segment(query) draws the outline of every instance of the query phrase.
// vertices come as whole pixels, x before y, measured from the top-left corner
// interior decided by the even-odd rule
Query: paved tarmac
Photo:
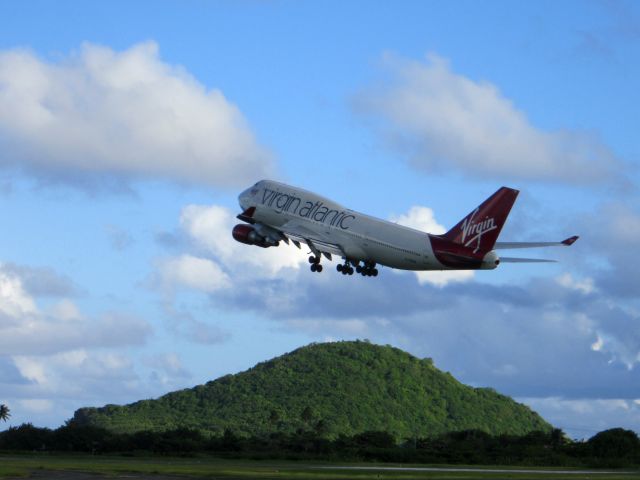
[[[551,474],[560,475],[567,475],[569,479],[574,475],[588,475],[594,478],[604,474],[622,474],[637,475],[639,472],[611,472],[595,470],[546,470],[512,469],[487,469],[426,467],[391,467],[335,466],[316,466],[311,468],[319,469],[338,470],[364,471],[368,470],[385,471],[428,472],[454,472],[465,473],[469,472],[490,473],[518,473],[547,475]],[[149,474],[127,473],[111,475],[71,471],[56,471],[34,470],[28,478],[36,480],[110,480],[114,479],[127,480],[193,480],[194,477],[178,476],[171,476],[156,474]],[[25,480],[24,477],[13,477],[6,480]]]
[[[129,480],[193,480],[193,477],[188,477],[170,476],[154,474],[150,475],[146,474],[124,473],[123,474],[107,475],[92,473],[69,471],[56,471],[34,470],[27,479],[42,480],[110,480],[114,479]],[[25,480],[25,477],[10,477],[6,480]]]
[[[385,467],[377,466],[373,467],[363,466],[328,466],[326,467],[316,467],[325,469],[338,470],[373,471],[390,471],[413,472],[453,472],[466,473],[470,472],[483,473],[507,473],[552,475],[595,475],[593,476],[608,474],[624,474],[628,472],[615,471],[593,470],[554,470],[532,469],[505,469],[483,468],[482,467],[474,468],[440,467]],[[628,474],[636,475],[639,473],[630,471]]]

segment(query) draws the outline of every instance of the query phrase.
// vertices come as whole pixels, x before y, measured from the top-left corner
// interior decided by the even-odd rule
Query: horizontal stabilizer
[[[556,263],[556,260],[544,259],[519,258],[509,257],[500,257],[500,262],[503,263]]]
[[[559,242],[496,242],[493,249],[507,249],[530,248],[546,247],[555,246],[569,246],[573,244],[579,237],[577,236],[573,236]]]

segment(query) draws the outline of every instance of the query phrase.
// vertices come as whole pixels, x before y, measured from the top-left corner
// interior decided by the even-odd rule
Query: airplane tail
[[[483,254],[492,250],[510,211],[520,191],[510,188],[502,187],[465,217],[455,226],[441,237],[451,242],[472,248],[474,254]]]

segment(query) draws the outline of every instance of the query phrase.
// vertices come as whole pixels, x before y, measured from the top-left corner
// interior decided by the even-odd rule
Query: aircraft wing
[[[310,229],[296,222],[288,222],[280,228],[281,232],[294,242],[301,242],[307,244],[315,255],[319,255],[319,252],[325,254],[330,260],[332,254],[342,257],[346,257],[343,247],[327,238],[320,233]]]
[[[533,248],[555,246],[569,246],[573,244],[579,237],[577,236],[573,236],[559,242],[496,242],[493,249],[508,249],[529,248]]]

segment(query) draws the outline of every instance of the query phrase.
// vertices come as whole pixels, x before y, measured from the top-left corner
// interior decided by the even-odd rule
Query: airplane
[[[506,249],[572,245],[579,237],[573,236],[559,242],[497,242],[498,236],[520,191],[506,187],[500,188],[447,232],[441,235],[431,234],[347,209],[335,202],[306,190],[270,180],[262,180],[239,194],[239,202],[242,212],[236,217],[243,222],[232,229],[232,237],[239,242],[264,248],[277,247],[281,242],[292,243],[300,249],[303,242],[310,250],[309,264],[312,272],[323,272],[322,256],[331,261],[335,255],[344,261],[337,265],[337,271],[345,275],[353,275],[354,271],[364,276],[378,276],[378,265],[405,270],[421,271],[434,270],[489,270],[497,268],[501,262],[523,263],[552,262],[554,260],[499,257],[495,250]]]

